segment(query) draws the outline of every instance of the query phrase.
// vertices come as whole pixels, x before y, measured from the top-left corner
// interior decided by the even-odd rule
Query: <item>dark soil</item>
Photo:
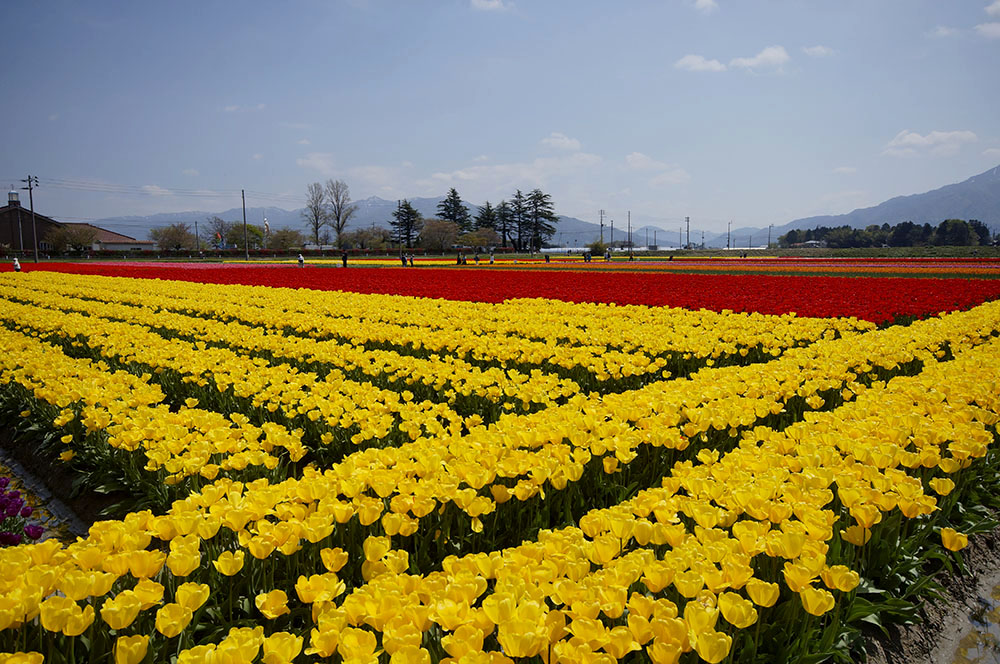
[[[970,629],[969,616],[982,613],[984,598],[989,598],[992,588],[1000,582],[1000,528],[991,532],[970,538],[970,545],[962,551],[965,567],[965,574],[942,574],[938,581],[944,586],[941,599],[924,601],[921,611],[923,622],[912,626],[889,626],[889,637],[879,634],[867,642],[868,661],[877,664],[926,664],[952,661],[960,640]]]
[[[11,429],[0,429],[0,454],[15,462],[23,472],[19,473],[22,482],[47,503],[47,508],[57,517],[66,522],[66,526],[73,535],[83,535],[92,523],[108,517],[101,517],[102,511],[121,501],[127,494],[99,494],[84,490],[73,496],[73,481],[76,476],[54,455],[47,454],[37,449],[37,445],[26,439],[18,440],[13,437]]]

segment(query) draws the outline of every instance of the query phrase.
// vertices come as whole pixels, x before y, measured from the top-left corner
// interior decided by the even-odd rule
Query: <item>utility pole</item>
[[[631,231],[630,214],[630,209],[627,213],[628,235],[628,244],[630,251],[633,247]]]
[[[645,230],[645,245],[648,251],[649,246],[648,237],[648,226]]]
[[[603,236],[604,220],[605,212],[602,208],[600,211],[599,209],[600,225],[600,242],[603,246]]]
[[[196,238],[196,244],[197,250],[200,254],[200,238],[198,230],[198,221],[197,219],[195,220],[196,234],[195,232]]]
[[[657,246],[658,249],[658,245],[656,237],[656,233],[657,233],[656,229],[654,229],[654,246]]]
[[[21,188],[29,190],[29,198],[32,223],[32,232],[34,259],[34,263],[38,263],[38,244],[34,210],[33,205],[33,188],[38,186],[38,178],[29,174],[27,178],[22,180],[20,180],[28,185]]]
[[[728,249],[732,248],[730,247],[731,231],[732,221],[730,221],[728,225],[727,236],[727,249]]]
[[[245,244],[245,257],[248,262],[249,260],[248,233],[247,226],[246,215],[245,194],[245,190],[241,189],[241,193],[243,213],[244,236]]]
[[[705,248],[704,237],[704,229],[702,232],[701,244],[701,248],[703,249]]]
[[[613,248],[614,238],[614,225],[613,218],[610,222],[610,234],[611,232],[610,243]]]
[[[687,230],[686,236],[687,240],[687,246],[690,247],[690,217],[685,217],[685,221]]]
[[[773,224],[769,224],[768,229],[768,245],[767,243],[768,248],[770,248],[771,240],[771,231]]]
[[[678,249],[682,248],[683,240],[683,227],[679,228],[679,232]]]

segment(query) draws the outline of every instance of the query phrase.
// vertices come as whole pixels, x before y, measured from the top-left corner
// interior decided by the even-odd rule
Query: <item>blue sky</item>
[[[956,182],[1000,163],[1000,0],[770,0],[676,0],[604,2],[549,0],[334,1],[300,0],[296,2],[80,2],[8,3],[4,14],[1,185],[30,173],[41,178],[35,207],[58,218],[77,219],[186,210],[222,210],[239,205],[239,189],[248,189],[248,206],[301,207],[308,182],[345,179],[355,199],[437,196],[454,186],[467,201],[499,201],[517,188],[551,192],[559,212],[596,222],[598,210],[673,227],[687,214],[698,229],[777,224],[808,215],[841,212]]]

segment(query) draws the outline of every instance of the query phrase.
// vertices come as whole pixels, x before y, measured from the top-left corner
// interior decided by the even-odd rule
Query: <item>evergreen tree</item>
[[[472,230],[472,220],[468,209],[463,203],[456,189],[451,188],[445,198],[437,207],[438,216],[441,220],[453,222],[457,225],[461,232],[467,232]]]
[[[528,238],[532,246],[540,249],[552,236],[555,232],[554,224],[558,223],[558,218],[554,211],[554,204],[549,195],[536,188],[529,193],[526,200],[527,215],[526,224]]]
[[[497,218],[496,209],[492,207],[489,201],[486,201],[485,205],[479,207],[474,222],[475,230],[487,228],[494,229],[497,223]]]
[[[515,193],[510,204],[511,214],[513,225],[512,231],[516,234],[515,248],[519,251],[523,251],[524,242],[527,238],[527,229],[526,224],[528,217],[527,199],[519,188]]]
[[[423,224],[423,220],[422,216],[407,200],[403,200],[395,212],[393,212],[393,221],[389,222],[393,230],[393,240],[401,244],[405,244],[406,248],[411,248],[422,228]]]
[[[500,234],[502,242],[502,247],[506,248],[510,237],[514,228],[514,219],[512,210],[510,204],[503,199],[495,209],[496,224],[495,228]]]

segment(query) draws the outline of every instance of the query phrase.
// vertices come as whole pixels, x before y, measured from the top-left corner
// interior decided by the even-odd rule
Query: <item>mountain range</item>
[[[886,223],[892,225],[905,221],[936,225],[947,218],[978,219],[995,230],[1000,226],[1000,165],[960,182],[922,193],[896,197],[872,207],[858,209],[845,214],[801,218],[769,229],[772,241],[792,229],[843,226],[859,228]],[[229,221],[242,220],[242,209],[235,208],[220,212],[197,211],[99,219],[93,224],[134,237],[146,234],[152,228],[181,222],[193,225],[213,215]],[[354,202],[358,209],[348,225],[348,230],[372,226],[387,227],[398,202],[373,196]],[[572,217],[560,216],[552,242],[560,246],[578,247],[597,240],[601,232],[600,225]],[[691,243],[703,242],[710,247],[727,247],[727,237],[734,247],[766,245],[767,228],[741,227],[725,233],[691,236]],[[286,227],[303,228],[302,210],[286,210],[274,207],[247,208],[247,221],[260,225],[266,217],[272,229]],[[640,246],[653,239],[660,247],[677,247],[679,242],[677,231],[653,224],[633,228],[633,241]],[[434,217],[442,197],[414,198],[408,201],[425,217]],[[614,240],[624,239],[624,229],[619,221]],[[605,224],[604,239],[611,240],[609,224]],[[467,203],[474,214],[477,206]]]

